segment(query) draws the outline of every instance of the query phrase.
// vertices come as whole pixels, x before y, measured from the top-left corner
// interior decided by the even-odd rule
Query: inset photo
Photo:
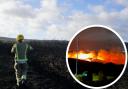
[[[68,69],[73,78],[80,84],[88,88],[104,88],[108,87],[112,85],[120,79],[124,72],[127,64],[127,52],[125,44],[123,40],[118,33],[114,30],[108,27],[100,25],[91,25],[81,30],[74,35],[70,41],[67,48],[66,55],[66,61]]]

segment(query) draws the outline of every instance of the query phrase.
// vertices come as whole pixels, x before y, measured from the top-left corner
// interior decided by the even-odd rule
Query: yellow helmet
[[[17,41],[24,40],[24,36],[21,34],[17,35],[16,41],[17,39]]]

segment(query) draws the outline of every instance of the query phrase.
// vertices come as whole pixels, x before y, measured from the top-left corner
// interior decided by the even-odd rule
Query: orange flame
[[[68,53],[68,58],[74,58],[82,60],[91,61],[91,59],[95,57],[95,54],[92,52],[87,53],[83,51],[82,51],[77,52],[79,53],[75,52],[70,53],[72,52]]]
[[[82,60],[93,62],[97,62],[108,63],[110,62],[116,64],[124,64],[125,62],[125,56],[123,52],[120,52],[116,50],[112,50],[114,49],[108,51],[103,49],[100,49],[98,52],[94,51],[86,52],[82,51],[82,50],[78,52],[69,52],[68,54],[68,58],[72,58]]]

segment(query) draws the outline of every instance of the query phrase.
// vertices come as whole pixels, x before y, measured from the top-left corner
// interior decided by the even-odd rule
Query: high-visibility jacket
[[[11,52],[14,52],[15,54],[15,60],[18,61],[27,61],[28,60],[27,55],[27,53],[28,51],[33,49],[31,46],[26,43],[22,42],[21,43],[19,42],[17,43],[15,43],[12,48]]]

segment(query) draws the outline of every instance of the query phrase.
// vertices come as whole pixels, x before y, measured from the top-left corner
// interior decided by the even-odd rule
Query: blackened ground
[[[78,70],[77,70],[77,74],[82,74],[86,71],[87,76],[85,76],[81,77],[81,81],[86,84],[91,86],[100,87],[98,86],[103,86],[112,82],[119,76],[124,66],[123,64],[121,65],[110,63],[102,64],[104,63],[96,62],[90,62],[81,60],[77,60],[77,66]],[[76,68],[75,70],[76,66],[76,59],[70,58],[68,58],[68,60],[69,66],[73,74],[75,74],[76,72]],[[94,77],[91,75],[95,74],[93,73],[98,74],[99,78],[100,76],[99,81],[92,81]],[[107,76],[111,76],[114,78],[110,79],[107,79]]]
[[[33,40],[27,42],[34,48],[34,50],[28,53],[30,59],[28,63],[29,64],[28,79],[27,87],[26,89],[87,89],[75,82],[69,73],[66,66],[65,55],[68,42],[66,41],[59,41],[55,40],[49,41],[38,41]],[[0,89],[14,89],[16,83],[13,65],[14,65],[14,58],[13,60],[14,55],[10,53],[10,52],[12,45],[15,42],[9,42],[5,41],[5,42],[0,41]],[[128,71],[127,69],[125,73],[123,76],[117,83],[107,89],[128,89],[128,85],[127,87],[128,81]],[[22,88],[24,89],[26,88]]]
[[[85,88],[78,84],[77,84],[70,75],[67,69],[65,59],[66,47],[68,42],[66,41],[30,41],[28,42],[34,49],[34,50],[28,53],[29,57],[29,63],[28,61],[29,66],[28,77],[28,81],[27,86],[29,86],[25,89],[83,89]],[[14,54],[11,54],[10,51],[12,46],[14,42],[0,42],[0,89],[14,89],[16,84],[14,66]]]

